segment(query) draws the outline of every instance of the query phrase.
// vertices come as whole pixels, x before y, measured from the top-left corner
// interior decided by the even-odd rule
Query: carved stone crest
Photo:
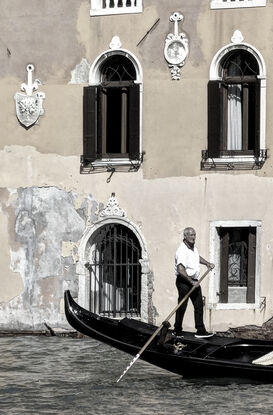
[[[38,122],[39,117],[44,114],[44,110],[42,106],[45,95],[43,92],[36,92],[41,83],[37,78],[33,84],[32,79],[32,73],[34,70],[34,65],[28,64],[26,68],[28,75],[28,83],[21,83],[21,91],[26,93],[21,93],[17,92],[14,97],[16,105],[16,114],[18,119],[21,124],[27,128]]]
[[[186,57],[187,57],[189,52],[188,41],[187,35],[183,32],[179,33],[178,28],[178,23],[183,20],[183,15],[178,12],[174,12],[170,17],[170,21],[174,23],[174,32],[167,35],[165,42],[164,55],[167,62],[171,71],[171,75],[173,80],[179,80],[181,73],[181,69],[185,62]]]
[[[104,218],[105,217],[110,216],[127,217],[127,215],[125,211],[119,207],[119,204],[117,198],[115,197],[115,193],[112,193],[112,194],[108,201],[106,208],[102,210],[99,212],[99,216]]]

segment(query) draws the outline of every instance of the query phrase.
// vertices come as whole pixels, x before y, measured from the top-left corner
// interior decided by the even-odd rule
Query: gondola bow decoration
[[[38,91],[39,86],[41,83],[37,78],[33,83],[32,78],[32,73],[34,70],[34,65],[28,64],[26,68],[28,75],[28,79],[27,84],[22,82],[21,87],[21,92],[17,92],[14,97],[16,105],[16,114],[19,121],[25,128],[29,128],[33,125],[38,123],[39,117],[44,114],[43,101],[45,97],[45,93]]]

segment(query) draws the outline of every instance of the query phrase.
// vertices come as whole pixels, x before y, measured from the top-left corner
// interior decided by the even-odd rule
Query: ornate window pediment
[[[253,7],[259,7],[266,6],[266,0],[211,0],[211,9],[233,8]]]

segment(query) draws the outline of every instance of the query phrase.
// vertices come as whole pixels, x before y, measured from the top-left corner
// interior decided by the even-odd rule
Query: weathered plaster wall
[[[3,169],[7,174],[0,179],[5,189],[1,206],[10,230],[1,234],[1,245],[9,238],[10,257],[6,259],[5,275],[10,275],[9,279],[16,278],[19,283],[16,289],[10,288],[15,298],[8,303],[2,298],[0,321],[2,327],[41,327],[44,320],[55,326],[63,326],[65,316],[61,314],[63,290],[70,287],[76,296],[78,277],[75,269],[78,259],[78,247],[86,226],[95,221],[98,206],[106,203],[112,192],[116,193],[121,207],[125,209],[130,220],[140,228],[146,242],[151,272],[154,276],[153,302],[158,314],[156,321],[161,322],[176,304],[176,291],[174,279],[174,253],[182,237],[182,229],[189,224],[196,228],[198,235],[198,247],[202,256],[209,259],[209,221],[214,220],[231,220],[254,219],[262,221],[262,278],[259,295],[267,297],[267,305],[265,310],[248,311],[242,310],[206,312],[207,325],[211,324],[211,329],[223,329],[227,327],[252,323],[259,325],[273,315],[273,305],[271,277],[273,269],[273,254],[272,219],[271,211],[273,178],[263,178],[250,174],[241,175],[239,182],[237,176],[226,174],[216,174],[192,178],[181,177],[151,180],[145,179],[141,171],[126,175],[126,181],[123,174],[114,174],[110,183],[105,183],[109,174],[91,175],[78,175],[78,157],[67,157],[43,155],[30,148],[22,148],[14,146],[7,154],[0,153]],[[185,328],[193,328],[191,306],[189,306]],[[11,160],[15,160],[20,167],[20,175],[13,176]],[[208,280],[203,283],[203,294],[208,298]],[[29,172],[35,172],[29,180]],[[259,188],[259,198],[255,190]],[[26,154],[32,154],[28,160]]]
[[[2,324],[11,327],[15,325],[25,329],[35,325],[37,329],[48,318],[56,324],[60,323],[60,303],[63,298],[64,289],[68,287],[75,296],[78,291],[78,283],[75,270],[74,244],[80,239],[85,228],[87,218],[90,214],[89,206],[93,203],[91,197],[86,199],[78,206],[77,195],[72,192],[66,192],[55,187],[28,187],[15,190],[9,189],[9,193],[14,197],[11,203],[4,202],[2,209],[6,215],[6,222],[10,222],[10,234],[13,239],[9,244],[10,256],[10,264],[5,261],[10,271],[7,277],[11,278],[11,270],[14,274],[13,279],[17,279],[17,290],[12,289],[14,299],[6,297],[14,284],[1,293],[1,304],[0,313]],[[10,321],[5,314],[13,315]]]
[[[111,193],[115,192],[121,205],[127,212],[129,218],[140,227],[146,241],[151,271],[154,276],[153,303],[158,313],[157,322],[162,321],[177,302],[173,271],[173,258],[185,226],[194,226],[198,233],[198,246],[202,255],[209,258],[209,220],[262,220],[262,274],[260,294],[267,297],[267,308],[262,311],[206,311],[207,324],[213,329],[223,329],[231,325],[260,324],[273,315],[272,283],[273,259],[272,215],[273,173],[272,159],[268,159],[263,169],[256,172],[200,172],[201,151],[207,147],[207,85],[211,60],[217,51],[229,42],[234,30],[240,29],[248,42],[261,51],[268,69],[267,122],[267,145],[270,155],[273,142],[271,113],[272,109],[272,62],[273,4],[269,1],[266,8],[211,11],[207,0],[173,0],[172,2],[145,0],[143,15],[89,17],[90,0],[60,0],[56,3],[51,0],[34,1],[2,0],[0,20],[0,108],[0,156],[1,210],[0,241],[1,245],[0,310],[0,328],[41,328],[45,320],[53,326],[65,326],[62,302],[64,288],[70,288],[76,295],[78,288],[76,266],[78,259],[78,247],[86,226],[96,220],[96,210],[99,203],[106,203]],[[114,173],[110,183],[105,183],[110,174],[79,175],[80,156],[82,152],[82,91],[87,72],[75,79],[75,68],[85,58],[85,65],[91,64],[98,55],[107,49],[113,35],[119,35],[124,47],[136,55],[141,63],[144,74],[143,113],[143,148],[145,152],[144,163],[138,173]],[[44,82],[40,89],[47,94],[44,103],[45,113],[38,124],[26,130],[20,126],[15,114],[14,95],[26,79],[26,65],[31,62],[35,65],[35,77]],[[174,10],[181,10],[185,19],[180,29],[186,32],[190,40],[190,53],[182,72],[182,81],[171,81],[170,72],[163,56],[165,36],[174,29],[168,19]],[[159,17],[161,21],[139,46],[136,45]],[[189,306],[185,328],[193,328],[192,313]],[[207,297],[208,281],[203,283],[203,292]]]

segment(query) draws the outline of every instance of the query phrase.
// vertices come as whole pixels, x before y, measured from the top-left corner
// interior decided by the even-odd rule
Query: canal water
[[[117,379],[130,362],[132,357],[92,339],[77,339],[65,337],[29,337],[0,337],[0,413],[5,415],[30,414],[57,414],[126,415],[133,414],[184,415],[203,414],[220,415],[233,414],[240,415],[247,414],[262,415],[273,414],[273,385],[224,379],[186,379],[157,368],[139,360],[130,369],[120,383],[116,383]]]

